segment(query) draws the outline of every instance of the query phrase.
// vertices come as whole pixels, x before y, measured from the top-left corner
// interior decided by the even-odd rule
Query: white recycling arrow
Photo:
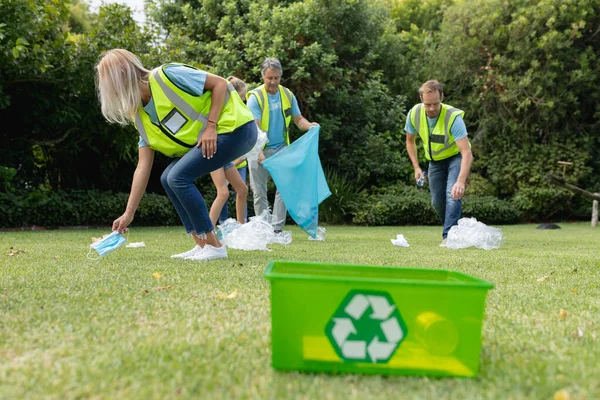
[[[396,317],[393,317],[385,321],[380,324],[382,330],[388,342],[399,342],[403,337],[403,332]]]
[[[363,314],[369,306],[369,301],[365,295],[360,294],[356,294],[345,308],[345,312],[356,320],[360,319]]]
[[[334,326],[332,330],[332,334],[337,344],[341,349],[347,338],[350,334],[356,333],[356,330],[351,320],[347,318],[334,318]]]
[[[397,343],[380,342],[377,336],[375,336],[368,346],[368,353],[370,358],[373,363],[375,363],[379,360],[385,359],[389,358],[396,347]]]
[[[349,341],[351,340],[345,342],[342,348],[342,352],[345,358],[352,359],[364,359],[366,356],[366,341]]]
[[[373,314],[370,317],[373,319],[383,320],[387,319],[396,307],[395,305],[390,305],[386,297],[382,296],[378,296],[368,295],[368,300],[373,310]]]

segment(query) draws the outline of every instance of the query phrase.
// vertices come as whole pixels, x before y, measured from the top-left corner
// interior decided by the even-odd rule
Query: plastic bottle
[[[417,184],[418,188],[423,187],[426,181],[426,177],[427,173],[426,171],[423,171],[423,175],[418,179]]]

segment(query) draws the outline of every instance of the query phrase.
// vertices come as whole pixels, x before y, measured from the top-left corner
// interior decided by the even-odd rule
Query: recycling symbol
[[[337,354],[343,361],[379,363],[385,363],[390,359],[407,334],[407,328],[392,298],[387,292],[356,290],[351,290],[344,299],[327,324],[325,332]]]

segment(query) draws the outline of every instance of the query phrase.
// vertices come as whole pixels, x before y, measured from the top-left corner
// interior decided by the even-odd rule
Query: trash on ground
[[[145,247],[145,243],[143,242],[133,242],[126,245],[126,248],[138,248]]]
[[[268,210],[259,216],[251,217],[247,223],[241,224],[234,219],[230,218],[223,222],[218,228],[224,244],[230,248],[242,250],[255,250],[272,251],[265,246],[272,243],[283,244],[289,244],[292,240],[292,236],[291,231],[283,231],[279,233],[275,233],[273,225],[271,223],[271,216]]]
[[[308,236],[308,240],[320,241],[324,241],[325,240],[326,232],[326,228],[322,227],[317,227],[316,236],[314,239],[312,236]]]
[[[447,240],[447,247],[453,249],[466,248],[472,246],[487,250],[498,249],[504,240],[501,229],[487,226],[483,223],[478,221],[473,217],[470,218],[463,218],[459,219],[458,224],[452,227],[448,233]]]
[[[390,239],[393,245],[394,244],[395,246],[404,247],[408,247],[410,246],[407,241],[403,234],[397,234],[397,235],[396,239]]]

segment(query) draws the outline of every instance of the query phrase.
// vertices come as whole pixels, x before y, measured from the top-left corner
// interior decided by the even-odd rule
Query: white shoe
[[[225,244],[220,247],[216,247],[206,244],[201,251],[195,254],[186,258],[187,260],[205,261],[213,259],[227,258],[228,256]]]
[[[440,245],[438,246],[443,247],[447,247],[447,239],[443,239]]]
[[[193,255],[202,250],[202,247],[198,245],[197,244],[194,248],[188,251],[182,253],[176,254],[171,256],[171,258],[179,258],[184,259],[192,255]]]

